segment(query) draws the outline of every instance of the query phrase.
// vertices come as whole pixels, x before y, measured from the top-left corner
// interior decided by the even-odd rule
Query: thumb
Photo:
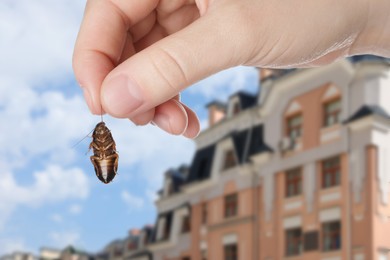
[[[176,96],[180,91],[199,80],[219,71],[242,63],[243,57],[241,56],[243,37],[246,32],[235,33],[231,27],[232,21],[228,22],[223,19],[226,15],[220,17],[216,14],[206,14],[185,28],[157,42],[126,60],[109,73],[102,85],[101,97],[104,110],[115,117],[129,118],[149,110]],[[233,34],[238,39],[232,39]]]

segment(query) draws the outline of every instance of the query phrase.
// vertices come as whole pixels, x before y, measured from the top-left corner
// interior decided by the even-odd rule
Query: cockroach
[[[93,149],[93,154],[90,159],[94,167],[97,178],[101,181],[106,184],[110,183],[113,180],[117,173],[118,163],[119,156],[116,150],[116,145],[110,131],[102,120],[96,125],[92,135],[92,141],[90,144],[89,149]]]

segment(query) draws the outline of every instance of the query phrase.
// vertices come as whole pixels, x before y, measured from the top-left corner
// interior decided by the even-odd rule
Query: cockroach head
[[[104,122],[99,122],[96,126],[95,128],[95,132],[103,132],[105,131],[107,127],[106,127]]]

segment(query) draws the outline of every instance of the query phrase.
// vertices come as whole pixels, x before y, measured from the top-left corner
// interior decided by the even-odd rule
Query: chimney
[[[224,103],[217,101],[213,101],[207,105],[209,117],[209,127],[213,126],[214,125],[224,118],[226,114],[226,106]]]
[[[129,235],[132,236],[138,236],[140,234],[140,230],[138,229],[132,229],[129,231]]]
[[[274,77],[280,76],[285,71],[282,69],[276,69],[264,68],[260,68],[259,71],[260,81],[263,81],[269,78]]]

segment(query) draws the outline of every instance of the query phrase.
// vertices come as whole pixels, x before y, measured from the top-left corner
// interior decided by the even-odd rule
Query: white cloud
[[[82,206],[79,204],[72,204],[69,208],[69,212],[73,215],[77,215],[81,213],[82,209]]]
[[[42,83],[48,80],[63,79],[66,74],[71,75],[71,60],[73,47],[82,15],[83,7],[86,1],[72,0],[62,1],[40,0],[33,1],[27,0],[2,0],[0,4],[0,33],[1,37],[0,46],[2,60],[7,62],[0,62],[0,70],[1,74],[31,82],[38,83]]]
[[[4,254],[9,254],[17,251],[28,252],[32,252],[32,251],[26,244],[23,238],[11,238],[9,237],[5,239],[0,238],[0,246],[1,244],[0,251],[0,256]]]
[[[67,230],[65,231],[54,231],[49,233],[49,237],[53,246],[59,248],[65,248],[66,246],[79,244],[81,240],[81,236],[79,232],[75,230]]]
[[[129,208],[131,210],[136,210],[141,209],[144,205],[145,204],[144,199],[128,192],[129,191],[122,191],[121,195],[122,199],[126,204]]]
[[[58,214],[59,213],[55,213],[49,216],[51,217],[49,217],[53,222],[57,223],[61,223],[63,222],[63,218],[62,215]]]
[[[54,203],[70,199],[85,199],[89,193],[89,184],[86,176],[81,169],[77,168],[64,169],[57,165],[49,165],[44,170],[33,173],[34,181],[32,185],[20,185],[15,179],[12,173],[8,172],[0,172],[0,179],[2,180],[0,183],[0,229],[6,222],[12,213],[16,208],[21,206],[38,207],[48,203]]]
[[[196,94],[200,94],[209,99],[225,100],[232,94],[237,91],[245,89],[252,92],[257,90],[258,71],[253,67],[249,67],[239,66],[222,71],[199,82],[195,84],[190,88],[188,89],[189,93]]]

